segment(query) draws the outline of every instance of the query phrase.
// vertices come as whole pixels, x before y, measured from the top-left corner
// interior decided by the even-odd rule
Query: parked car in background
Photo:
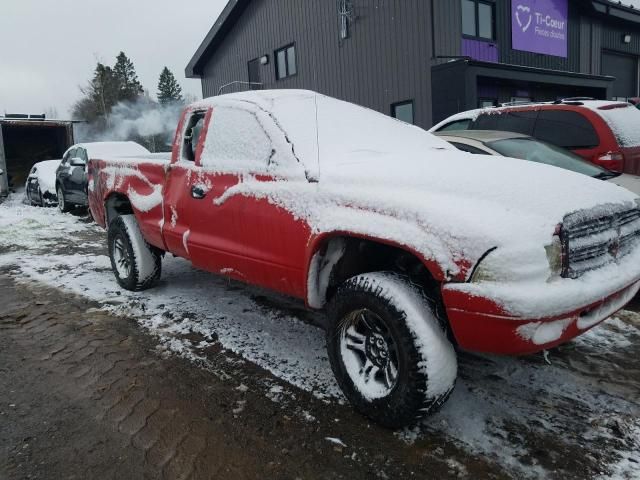
[[[586,160],[610,170],[640,175],[640,112],[628,103],[575,98],[551,103],[539,103],[473,110],[454,115],[434,126],[430,132],[440,132],[454,130],[494,130],[521,133],[572,151]]]
[[[107,229],[108,249],[115,278],[122,288],[136,291],[151,288],[159,279],[165,252],[187,259],[197,268],[263,287],[300,299],[313,309],[325,309],[328,315],[326,340],[330,363],[343,393],[359,411],[386,427],[409,425],[440,407],[452,392],[457,374],[456,346],[472,351],[499,354],[527,354],[551,348],[591,329],[625,305],[640,289],[640,209],[635,195],[614,185],[558,168],[494,156],[479,160],[421,129],[358,106],[307,91],[282,90],[248,92],[214,97],[186,107],[177,129],[171,160],[94,157],[89,164],[89,203],[94,220]]]
[[[87,182],[87,164],[89,159],[106,156],[110,157],[149,155],[150,151],[135,142],[128,141],[126,142],[99,142],[78,144],[71,147],[65,154],[56,172],[55,187],[59,211],[67,212],[77,207],[88,207]]]
[[[49,160],[36,163],[32,168],[28,176],[25,187],[25,193],[27,200],[31,205],[48,206],[53,206],[57,204],[57,198],[55,186],[56,182],[56,172],[61,163],[60,159],[56,160]]]
[[[460,150],[473,154],[502,156],[531,161],[550,165],[583,174],[594,178],[611,182],[623,187],[640,196],[640,177],[633,175],[610,171],[585,160],[568,150],[541,141],[529,136],[512,132],[473,130],[462,130],[458,131],[446,131],[435,134],[441,138],[447,141]]]

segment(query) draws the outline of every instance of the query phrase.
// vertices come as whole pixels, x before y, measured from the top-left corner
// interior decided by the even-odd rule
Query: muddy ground
[[[596,330],[544,356],[510,359],[460,353],[460,377],[456,391],[443,410],[416,428],[394,433],[374,426],[352,411],[336,391],[322,349],[322,317],[304,312],[292,301],[192,270],[185,264],[167,258],[163,283],[153,292],[129,295],[115,287],[104,254],[104,233],[82,218],[14,204],[0,206],[0,479],[121,478],[546,478],[571,479],[602,478],[640,479],[640,316],[633,311],[640,302]]]

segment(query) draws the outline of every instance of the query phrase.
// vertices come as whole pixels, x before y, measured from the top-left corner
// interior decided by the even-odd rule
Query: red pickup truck
[[[167,252],[187,259],[196,267],[302,299],[311,309],[326,309],[328,317],[327,345],[331,366],[344,393],[358,410],[381,424],[393,427],[409,424],[440,407],[452,391],[457,374],[456,348],[499,354],[526,354],[553,347],[590,329],[624,306],[640,288],[640,208],[635,195],[619,187],[550,166],[497,157],[478,158],[457,150],[423,130],[366,109],[308,91],[261,91],[220,96],[193,104],[185,110],[176,132],[171,158],[94,158],[89,163],[89,202],[94,219],[108,230],[108,246],[115,278],[124,289],[139,290],[151,287],[160,277],[162,256]]]

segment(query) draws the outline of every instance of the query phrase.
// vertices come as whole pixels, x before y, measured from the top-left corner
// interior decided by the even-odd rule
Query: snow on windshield
[[[624,107],[605,109],[600,108],[596,111],[609,125],[621,146],[626,147],[633,147],[640,146],[640,111],[631,105]]]

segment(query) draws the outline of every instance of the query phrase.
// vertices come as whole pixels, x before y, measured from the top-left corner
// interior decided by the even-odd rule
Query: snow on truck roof
[[[456,151],[455,147],[420,128],[403,122],[373,110],[307,90],[266,90],[230,94],[209,98],[193,104],[193,108],[219,107],[249,104],[265,112],[275,120],[294,147],[296,155],[309,171],[314,172],[319,168],[341,165],[373,158],[394,160],[404,157],[415,157],[417,153],[426,154],[430,151],[441,150]]]

